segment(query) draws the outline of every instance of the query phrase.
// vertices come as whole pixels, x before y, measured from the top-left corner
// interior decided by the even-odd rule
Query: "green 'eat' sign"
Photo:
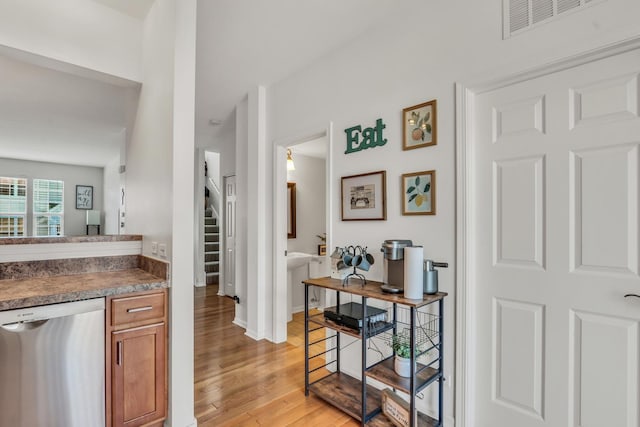
[[[347,140],[347,146],[345,154],[347,154],[378,146],[382,146],[387,143],[387,139],[383,139],[383,130],[386,126],[381,119],[377,119],[375,127],[368,127],[363,130],[360,125],[345,129]]]

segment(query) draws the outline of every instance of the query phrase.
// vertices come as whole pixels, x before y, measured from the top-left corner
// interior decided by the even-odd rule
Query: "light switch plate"
[[[157,254],[158,252],[158,243],[156,242],[152,242],[151,245],[151,253],[153,254]]]
[[[159,244],[158,248],[159,252],[159,256],[164,257],[166,257],[166,244],[162,243],[163,244]]]

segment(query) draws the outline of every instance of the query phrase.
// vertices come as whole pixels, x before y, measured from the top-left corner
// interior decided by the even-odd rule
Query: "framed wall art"
[[[386,220],[386,170],[362,174],[342,177],[341,180],[341,195],[342,221],[359,220]]]
[[[76,185],[76,209],[80,209],[91,210],[93,209],[93,186],[83,185]]]
[[[402,175],[402,215],[435,215],[436,211],[436,177],[435,170],[426,171],[410,173]]]
[[[403,150],[407,150],[430,146],[437,144],[437,100],[431,100],[431,101],[421,104],[403,109],[402,121],[403,125]]]

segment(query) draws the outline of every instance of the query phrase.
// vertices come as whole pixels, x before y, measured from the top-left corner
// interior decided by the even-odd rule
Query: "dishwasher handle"
[[[36,329],[47,323],[48,319],[43,320],[36,320],[32,321],[18,322],[1,325],[0,324],[0,328],[8,332],[15,333],[20,333],[25,331],[32,330]]]

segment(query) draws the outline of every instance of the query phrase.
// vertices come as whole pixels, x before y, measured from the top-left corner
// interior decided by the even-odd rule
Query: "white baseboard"
[[[246,325],[246,321],[240,320],[242,319],[235,318],[232,323],[244,329],[246,329],[247,323]]]
[[[193,420],[188,424],[180,427],[197,427],[198,423],[196,418],[193,418]],[[166,421],[165,419],[164,426],[167,427],[172,427],[172,426],[168,418]]]

